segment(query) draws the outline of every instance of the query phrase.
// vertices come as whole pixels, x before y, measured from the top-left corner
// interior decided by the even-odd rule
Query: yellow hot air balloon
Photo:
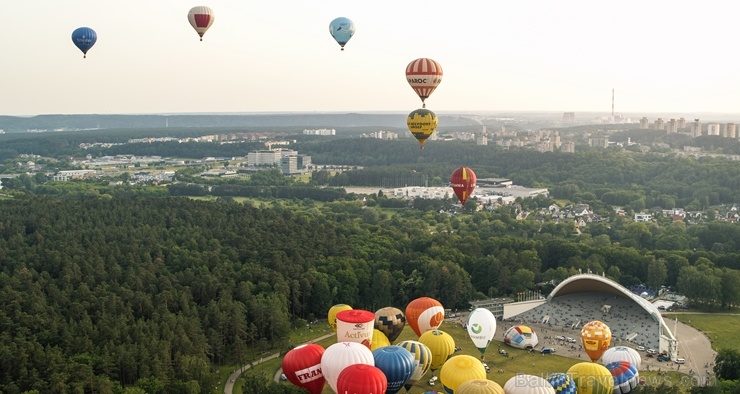
[[[419,342],[427,346],[431,352],[432,356],[432,360],[430,368],[433,371],[441,367],[454,352],[455,345],[454,338],[442,330],[431,330],[423,333],[419,338]]]
[[[493,381],[485,379],[472,379],[474,380],[469,380],[459,385],[457,389],[455,390],[455,394],[505,394],[504,389],[497,383]]]
[[[610,328],[605,323],[595,320],[584,325],[581,331],[581,336],[584,349],[592,361],[594,362],[600,358],[609,347],[612,336]]]
[[[381,331],[377,329],[374,329],[373,332],[370,349],[373,350],[386,346],[390,346],[391,344],[389,340],[385,334]]]
[[[438,118],[432,111],[425,109],[417,109],[410,113],[407,118],[407,125],[409,130],[418,141],[422,149],[426,141],[434,132],[438,124]]]
[[[458,387],[463,383],[469,380],[478,379],[485,379],[486,372],[480,360],[472,356],[466,355],[459,355],[450,358],[444,363],[440,371],[439,378],[445,390],[452,393],[457,392]]]
[[[580,394],[612,394],[614,389],[614,383],[613,376],[607,368],[595,362],[583,362],[574,365],[568,369],[567,373],[576,383],[577,388],[576,392]]]
[[[342,311],[348,310],[352,310],[353,308],[346,304],[336,304],[329,309],[327,319],[329,325],[334,332],[337,332],[336,314]]]

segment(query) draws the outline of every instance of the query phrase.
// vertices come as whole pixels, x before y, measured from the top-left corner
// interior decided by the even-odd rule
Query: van
[[[675,362],[677,363],[675,364],[685,364],[685,359],[683,358],[677,358]]]
[[[541,351],[542,354],[550,354],[555,352],[555,349],[553,348],[542,348]]]

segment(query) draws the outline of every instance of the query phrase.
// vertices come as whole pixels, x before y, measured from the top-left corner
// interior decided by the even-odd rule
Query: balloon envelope
[[[433,330],[423,333],[419,339],[419,341],[428,347],[431,353],[432,357],[430,368],[433,371],[441,367],[454,352],[455,343],[453,338],[448,334],[441,330]]]
[[[190,9],[188,13],[188,20],[191,25],[200,37],[201,42],[203,36],[213,23],[215,19],[215,15],[212,9],[206,6],[197,6]]]
[[[375,316],[373,312],[357,309],[359,310],[347,310],[336,313],[337,327],[337,334],[338,342],[346,341],[347,342],[356,342],[361,343],[370,349],[371,345]]]
[[[617,361],[619,362],[608,363],[605,367],[612,375],[614,382],[614,392],[625,394],[632,392],[637,386],[639,379],[639,374],[636,368],[627,361]]]
[[[396,340],[403,330],[406,323],[406,319],[404,314],[400,309],[393,307],[384,307],[375,312],[375,328],[384,333],[387,338],[391,343]]]
[[[97,40],[97,35],[95,31],[91,28],[87,27],[81,27],[74,30],[71,36],[73,42],[77,48],[83,52],[83,57],[86,57],[86,53],[93,47]]]
[[[504,389],[497,383],[493,381],[485,379],[474,379],[461,383],[455,391],[455,394],[505,394]]]
[[[355,32],[355,26],[353,22],[349,19],[345,17],[340,17],[331,21],[329,27],[330,33],[340,46],[343,51],[344,47],[350,39],[351,39]]]
[[[462,166],[456,169],[450,176],[450,184],[459,200],[462,205],[464,206],[474,190],[476,186],[477,179],[475,173],[470,168]]]
[[[439,378],[445,390],[450,393],[454,393],[463,382],[474,379],[486,379],[486,372],[480,360],[468,355],[459,355],[449,358],[443,365],[439,374]]]
[[[610,329],[605,323],[595,320],[584,325],[581,331],[581,336],[584,349],[590,358],[594,362],[600,358],[609,347],[612,336]]]
[[[576,394],[576,386],[575,382],[571,377],[566,374],[562,373],[554,373],[547,376],[546,379],[553,387],[556,393],[571,394]]]
[[[340,342],[332,345],[327,348],[322,356],[321,363],[321,369],[326,381],[334,392],[337,393],[337,380],[342,370],[348,366],[356,364],[365,364],[374,366],[374,359],[371,351],[365,346],[359,343],[353,342]]]
[[[412,111],[407,118],[407,125],[408,129],[417,140],[422,149],[427,139],[434,133],[438,124],[438,119],[435,113],[429,110],[423,108]]]
[[[371,344],[370,349],[374,351],[375,350],[386,346],[390,346],[391,344],[385,334],[377,329],[374,329],[373,332]]]
[[[538,343],[538,338],[536,332],[527,326],[519,325],[511,327],[504,332],[504,342],[510,346],[522,349],[528,349],[536,347]]]
[[[570,367],[567,372],[576,382],[577,390],[577,394],[612,394],[614,387],[614,382],[611,373],[602,365],[592,362],[581,362]]]
[[[325,350],[323,347],[317,344],[308,344],[298,346],[286,353],[282,361],[282,368],[287,380],[299,387],[306,389],[311,394],[320,394],[323,390],[325,383],[325,379],[322,373],[321,364],[322,356]]]
[[[538,376],[524,374],[520,374],[511,378],[505,383],[504,390],[506,394],[554,394],[555,391],[551,384],[545,379]]]
[[[386,378],[382,371],[374,366],[361,364],[356,364],[348,366],[341,371],[337,380],[337,393],[348,394],[381,394],[386,392],[387,383]]]
[[[408,340],[399,343],[398,345],[408,350],[414,356],[414,369],[408,381],[406,382],[405,387],[408,392],[413,384],[414,384],[431,368],[432,356],[430,349],[424,344],[417,341]]]
[[[614,362],[623,361],[627,361],[637,369],[639,370],[641,363],[641,357],[639,353],[634,349],[630,347],[622,346],[618,346],[614,347],[611,347],[605,351],[601,358],[603,366]]]
[[[337,331],[336,322],[336,314],[342,311],[347,310],[352,310],[353,308],[346,304],[336,304],[330,308],[328,312],[327,319],[329,325],[331,329],[335,332]]]
[[[440,326],[444,319],[444,308],[440,302],[430,297],[420,297],[410,302],[406,308],[406,319],[408,323],[417,335],[420,336],[427,331],[436,329]]]
[[[469,336],[482,355],[483,354],[493,338],[496,330],[496,318],[490,310],[483,308],[477,308],[469,314],[467,322],[467,329]]]
[[[393,394],[397,392],[403,388],[405,383],[410,379],[415,367],[415,357],[406,349],[399,346],[386,346],[373,351],[375,366],[383,372],[387,380],[387,389],[386,393]]]
[[[443,74],[441,65],[437,62],[428,58],[420,58],[408,63],[406,70],[406,79],[412,88],[420,98],[425,108],[425,99],[428,98],[441,82]]]

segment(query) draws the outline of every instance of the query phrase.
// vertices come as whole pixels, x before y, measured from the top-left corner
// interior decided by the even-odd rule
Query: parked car
[[[503,349],[500,349],[498,350],[499,354],[504,355],[508,355],[508,352],[507,351]]]
[[[638,351],[644,351],[645,349],[645,347],[643,346],[637,346],[636,349]]]
[[[670,357],[662,354],[657,357],[657,360],[661,362],[666,361],[670,361]]]
[[[655,349],[648,349],[647,352],[654,355],[658,353]]]
[[[287,380],[287,376],[283,373],[282,375],[281,373],[280,379],[281,381],[285,381]]]
[[[576,340],[575,339],[570,337],[566,337],[566,341],[570,343],[576,343]]]
[[[683,364],[685,363],[685,359],[683,358],[677,358],[675,362],[677,364]]]
[[[550,354],[555,353],[555,349],[553,348],[549,348],[549,347],[547,348],[542,348],[541,351],[542,354]]]

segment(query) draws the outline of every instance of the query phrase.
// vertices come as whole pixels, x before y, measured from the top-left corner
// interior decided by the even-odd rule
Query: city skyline
[[[731,61],[723,61],[735,32],[733,18],[740,5],[716,1],[700,3],[659,1],[647,3],[631,0],[612,5],[581,0],[560,4],[534,0],[525,4],[474,0],[461,4],[440,0],[365,3],[334,0],[311,3],[294,0],[244,3],[234,0],[216,0],[201,4],[164,0],[155,3],[134,0],[121,4],[104,4],[91,0],[71,0],[63,4],[34,0],[5,4],[7,33],[0,37],[5,72],[0,100],[1,115],[75,114],[321,112],[411,112],[422,104],[404,78],[405,65],[419,57],[436,59],[444,69],[443,81],[427,101],[427,108],[440,112],[554,112],[610,113],[612,90],[616,91],[615,112],[635,117],[680,114],[688,119],[709,114],[740,114],[740,77]],[[185,15],[195,5],[207,5],[215,11],[215,21],[201,43]],[[357,31],[342,52],[327,30],[330,21],[341,15],[354,20]],[[84,59],[71,40],[72,30],[83,25],[95,29],[99,40]]]

